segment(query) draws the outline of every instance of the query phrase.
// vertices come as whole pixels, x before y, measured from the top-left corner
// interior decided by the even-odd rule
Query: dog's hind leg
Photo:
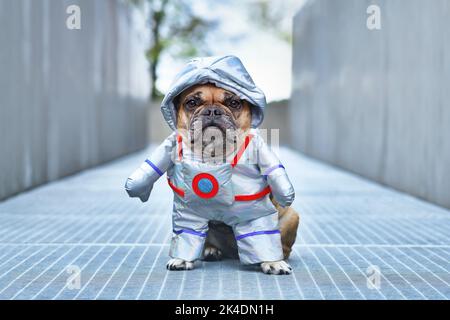
[[[232,228],[221,222],[215,221],[210,221],[208,234],[203,251],[203,260],[208,261],[217,261],[223,258],[232,258],[234,259],[238,257],[236,240],[233,232]]]
[[[280,219],[279,222],[281,237],[284,259],[288,259],[290,255],[293,245],[296,239],[300,218],[297,212],[290,208]]]
[[[282,208],[278,203],[272,196],[271,198],[272,202],[275,206],[279,214],[279,226],[281,235],[281,239],[284,259],[288,259],[292,250],[292,247],[296,239],[298,226],[299,226],[300,218],[299,214],[291,207]]]
[[[205,243],[205,246],[203,252],[203,258],[201,258],[205,261],[218,261],[222,259],[223,255],[221,250],[214,246],[208,243]]]

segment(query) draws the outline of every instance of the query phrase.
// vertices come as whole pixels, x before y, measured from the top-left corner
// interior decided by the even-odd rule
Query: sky
[[[248,6],[241,5],[245,1],[247,4],[253,0],[238,0],[214,1],[213,6],[206,0],[193,0],[195,11],[219,23],[218,27],[207,39],[215,44],[210,47],[212,55],[234,54],[240,58],[256,84],[265,92],[268,102],[290,98],[291,89],[291,44],[268,30],[264,30],[258,25],[250,21]],[[183,66],[186,61],[177,60],[169,56],[165,56],[162,60],[159,70],[158,88],[164,93],[168,90],[173,79]],[[306,0],[271,0],[275,1],[282,1],[288,10],[283,15],[282,21],[283,29],[292,30],[292,18]]]

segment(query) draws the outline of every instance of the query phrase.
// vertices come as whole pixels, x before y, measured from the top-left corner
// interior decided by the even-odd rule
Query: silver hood
[[[266,104],[266,99],[264,93],[254,83],[252,79],[240,60],[240,59],[232,55],[216,56],[212,57],[196,58],[190,61],[180,73],[176,77],[169,91],[164,98],[161,105],[161,110],[166,121],[170,127],[174,130],[176,129],[176,111],[173,101],[175,97],[191,86],[199,84],[210,83],[236,94],[242,99],[246,100],[251,104],[252,110],[252,127],[256,128],[262,123],[264,116],[263,111]]]

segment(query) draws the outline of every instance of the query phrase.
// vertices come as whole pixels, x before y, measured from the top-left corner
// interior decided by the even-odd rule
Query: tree
[[[208,54],[208,48],[205,39],[208,32],[215,28],[216,23],[208,20],[196,14],[192,8],[190,2],[186,0],[129,0],[135,5],[141,8],[148,16],[148,22],[150,26],[151,34],[151,43],[146,53],[146,56],[150,64],[150,72],[152,88],[151,91],[151,100],[161,99],[162,93],[157,89],[158,67],[163,54],[170,54],[175,57],[190,57],[198,55]]]
[[[260,0],[256,0],[246,3],[250,21],[252,22],[266,31],[270,32],[278,38],[292,44],[292,32],[290,23],[292,19],[293,12],[296,12],[298,5],[304,3],[304,0],[284,0],[280,1]]]

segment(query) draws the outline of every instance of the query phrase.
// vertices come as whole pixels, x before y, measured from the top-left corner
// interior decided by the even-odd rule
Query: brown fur
[[[243,106],[242,110],[234,112],[224,104],[224,99],[226,94],[233,95],[233,94],[223,89],[217,87],[212,84],[205,84],[203,85],[197,85],[187,89],[178,97],[177,110],[177,128],[186,130],[189,128],[191,119],[193,114],[200,112],[208,105],[214,104],[220,107],[228,114],[234,118],[237,127],[245,131],[249,130],[251,125],[251,114],[250,107],[247,101],[242,100]],[[188,110],[184,106],[186,102],[191,96],[197,93],[200,93],[203,103],[194,110]]]
[[[241,129],[243,133],[238,139],[238,146],[242,142],[246,132],[251,128],[251,110],[248,102],[240,99],[241,105],[240,109],[232,108],[227,104],[227,99],[239,99],[233,94],[212,84],[196,85],[186,90],[176,99],[177,113],[177,127],[180,132],[185,132],[190,129],[195,118],[207,107],[213,105],[223,111],[224,115],[229,119],[228,125],[234,126],[237,129]],[[279,221],[284,258],[287,259],[290,254],[297,235],[297,229],[300,221],[298,213],[290,207],[282,208],[271,195],[271,199],[279,214]],[[220,249],[225,257],[237,257],[237,245],[231,228],[220,222],[210,222],[209,226],[210,230],[204,248],[213,247]],[[187,103],[194,97],[198,98],[198,104],[193,108],[187,106]]]

